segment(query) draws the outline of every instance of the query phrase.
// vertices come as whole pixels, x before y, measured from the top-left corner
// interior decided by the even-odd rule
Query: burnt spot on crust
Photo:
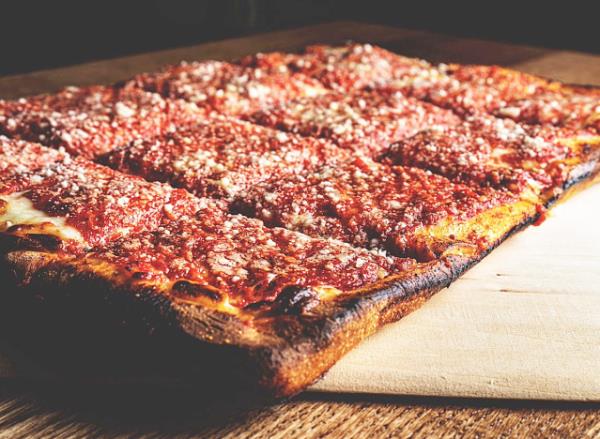
[[[5,249],[31,250],[42,251],[57,252],[65,249],[65,242],[60,237],[50,233],[43,233],[45,224],[36,228],[30,225],[14,225],[7,227],[7,222],[0,224],[0,241],[2,241],[0,248]],[[37,229],[39,233],[34,232]]]
[[[203,297],[216,301],[222,301],[221,293],[213,287],[184,280],[181,280],[174,283],[171,290],[172,294],[179,298],[190,299],[195,299]]]
[[[276,304],[277,309],[286,314],[303,314],[309,311],[320,303],[318,293],[313,288],[295,285],[291,285],[284,288],[277,299]]]
[[[43,234],[28,234],[28,238],[33,241],[37,244],[43,249],[51,251],[56,251],[60,249],[62,245],[62,240],[58,237],[54,235],[47,234]]]

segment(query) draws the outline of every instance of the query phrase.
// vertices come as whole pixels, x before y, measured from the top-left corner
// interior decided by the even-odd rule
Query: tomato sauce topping
[[[255,186],[244,196],[235,201],[233,205],[234,210],[263,220],[266,224],[303,232],[311,236],[334,238],[363,248],[386,249],[397,255],[429,259],[420,254],[421,237],[428,239],[428,233],[423,228],[440,224],[447,220],[458,221],[466,220],[487,209],[515,199],[507,193],[484,188],[475,188],[451,182],[445,178],[417,168],[390,167],[374,162],[367,158],[358,158],[353,161],[342,165],[323,167],[313,173],[293,176],[274,182]],[[450,235],[436,238],[452,240]]]
[[[132,233],[155,228],[165,219],[179,219],[190,218],[199,209],[199,205],[208,201],[195,198],[186,191],[161,184],[147,182],[137,177],[130,176],[116,172],[106,167],[94,164],[82,159],[76,158],[53,164],[36,171],[16,175],[0,187],[0,195],[17,194],[31,201],[35,209],[44,213],[50,217],[64,218],[67,225],[76,229],[85,241],[78,244],[84,248],[103,245],[112,240]],[[218,205],[217,201],[209,202]]]
[[[134,78],[126,84],[126,88],[137,87],[150,91],[157,92],[166,97],[183,99],[209,111],[230,115],[237,115],[253,112],[268,106],[294,99],[326,93],[326,89],[317,81],[301,74],[280,74],[276,72],[268,72],[259,68],[246,68],[219,61],[207,61],[203,62],[182,63],[174,66],[169,66],[157,73],[142,74]]]
[[[510,100],[505,106],[497,109],[494,113],[499,116],[530,124],[543,125],[550,125],[578,129],[586,129],[596,134],[600,134],[600,94],[596,93],[585,94],[577,92],[561,91],[549,92],[521,99]]]
[[[192,220],[168,222],[153,231],[130,236],[114,242],[107,249],[89,254],[90,258],[108,260],[120,267],[123,271],[137,280],[155,281],[161,284],[174,283],[171,293],[186,300],[194,300],[207,297],[219,302],[225,301],[234,306],[241,307],[257,302],[274,301],[285,288],[331,287],[344,291],[359,288],[378,281],[391,274],[414,268],[414,260],[385,256],[332,240],[311,238],[302,234],[278,228],[266,228],[258,221],[238,215],[215,215],[214,209],[203,209]]]
[[[301,99],[255,113],[248,118],[252,121],[267,126],[298,134],[329,139],[341,147],[371,155],[377,155],[392,143],[414,134],[420,130],[439,125],[457,125],[461,120],[451,112],[407,97],[398,92],[378,90],[347,95],[336,93],[332,93],[314,98]]]
[[[42,95],[11,101],[0,101],[0,133],[7,136],[36,142],[56,148],[62,148],[73,154],[88,158],[92,158],[138,138],[158,135],[182,123],[194,120],[203,115],[195,106],[181,101],[166,101],[157,94],[136,90],[123,90],[111,87],[95,86],[82,88],[69,87],[54,95]]]
[[[11,178],[18,174],[34,171],[56,162],[62,161],[69,156],[63,150],[57,150],[48,148],[41,145],[20,140],[8,138],[0,135],[0,182]]]
[[[449,66],[441,65],[438,69],[438,73],[427,78],[418,78],[418,80],[401,82],[394,85],[405,93],[432,103],[441,107],[451,109],[459,114],[468,114],[493,111],[504,106],[509,101],[534,95],[543,91],[549,86],[547,81],[520,72],[512,71],[496,66],[466,65],[462,66],[454,65]]]
[[[391,81],[407,78],[416,78],[424,75],[433,69],[431,65],[425,61],[398,55],[376,46],[368,44],[350,44],[340,47],[335,47],[320,45],[308,46],[303,54],[289,54],[277,52],[253,55],[244,58],[240,61],[241,65],[260,68],[273,72],[300,72],[318,80],[327,87],[342,92],[385,86]]]
[[[350,153],[322,139],[307,138],[224,117],[216,117],[154,139],[134,141],[130,146],[113,152],[101,158],[102,162],[121,171],[142,176],[146,179],[168,182],[175,186],[185,188],[197,195],[224,198],[228,199],[260,182],[309,170],[325,163],[332,163],[350,159]]]
[[[567,132],[549,127],[541,129],[535,126],[521,125],[506,119],[500,119],[489,116],[474,116],[467,119],[463,125],[423,131],[414,136],[392,145],[382,158],[383,163],[420,167],[445,176],[453,180],[498,188],[507,188],[514,192],[520,193],[526,188],[531,188],[537,192],[555,186],[561,186],[567,177],[568,170],[564,161],[576,156],[576,152],[569,144],[569,139],[577,138],[577,132]]]

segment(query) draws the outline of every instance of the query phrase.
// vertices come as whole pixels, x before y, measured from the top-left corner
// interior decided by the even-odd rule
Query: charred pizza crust
[[[77,335],[102,330],[105,334],[135,334],[135,338],[127,338],[134,353],[136,344],[143,338],[145,343],[156,341],[154,349],[166,341],[173,346],[181,346],[184,362],[177,362],[175,357],[169,359],[170,365],[158,364],[137,365],[136,373],[145,374],[158,373],[182,377],[199,371],[206,362],[220,365],[224,378],[278,397],[291,395],[300,391],[318,378],[345,353],[384,324],[398,319],[415,309],[434,293],[447,286],[477,260],[471,258],[452,256],[423,266],[421,270],[394,277],[305,311],[302,307],[302,292],[281,299],[268,309],[244,312],[244,316],[234,316],[221,310],[168,300],[165,295],[147,287],[132,288],[129,284],[123,284],[116,271],[100,264],[82,263],[75,260],[57,260],[48,253],[18,251],[5,254],[2,261],[2,281],[14,294],[8,299],[13,311],[29,309],[29,313],[23,315],[26,322],[35,301],[43,297],[44,315],[53,310],[60,312],[62,330],[77,340]],[[211,353],[204,361],[189,364],[200,352]],[[86,315],[97,313],[87,324],[71,317]],[[63,361],[82,364],[76,353]],[[118,359],[126,364],[136,359],[130,357]],[[39,338],[48,341],[48,334],[38,334]],[[117,346],[105,350],[109,356]],[[95,327],[86,325],[97,324],[100,319],[103,325]],[[27,322],[41,328],[40,322]]]

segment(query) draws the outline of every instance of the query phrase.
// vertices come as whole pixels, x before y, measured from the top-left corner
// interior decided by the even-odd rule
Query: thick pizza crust
[[[383,324],[400,318],[417,307],[435,292],[448,285],[473,263],[473,259],[454,256],[428,265],[426,270],[397,278],[336,301],[327,302],[311,313],[264,316],[236,316],[217,310],[171,301],[151,288],[138,287],[135,291],[114,278],[106,267],[79,264],[76,260],[58,258],[49,253],[30,251],[12,251],[3,256],[0,279],[7,288],[3,308],[18,316],[21,325],[37,332],[36,340],[67,345],[85,343],[90,347],[97,336],[112,334],[116,344],[126,341],[153,345],[157,355],[169,355],[160,348],[168,339],[171,346],[180,346],[182,351],[168,359],[167,364],[144,364],[136,373],[172,376],[191,376],[199,365],[199,378],[203,378],[202,367],[208,363],[219,366],[229,379],[249,386],[256,385],[271,396],[286,396],[298,392],[317,379],[344,354]],[[71,363],[63,372],[68,373],[78,364],[86,363],[82,350],[58,359],[59,368]],[[105,346],[106,352],[102,355],[111,356],[123,350],[122,346]],[[119,358],[125,371],[136,358]],[[109,371],[90,371],[86,365],[84,374],[111,375]],[[54,340],[59,332],[70,339]],[[48,327],[39,320],[40,316],[50,324],[57,327]],[[114,375],[118,377],[120,366],[115,364]]]
[[[321,376],[342,356],[384,324],[398,320],[420,306],[433,294],[446,287],[510,235],[539,219],[540,213],[533,203],[503,224],[485,249],[470,253],[449,247],[442,258],[422,265],[420,270],[392,277],[364,289],[337,296],[305,311],[288,312],[243,310],[236,314],[213,307],[206,307],[175,300],[155,285],[131,284],[121,277],[118,269],[103,262],[61,256],[45,249],[45,241],[24,236],[0,236],[1,320],[15,340],[36,346],[62,376],[130,377],[138,379],[142,376],[194,380],[221,388],[242,385],[269,396],[286,397],[301,391]],[[600,166],[597,156],[572,169],[562,191],[545,194],[543,198],[547,207],[573,191],[596,179]]]

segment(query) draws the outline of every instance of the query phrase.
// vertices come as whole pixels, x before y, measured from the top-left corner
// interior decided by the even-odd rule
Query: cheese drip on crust
[[[83,237],[77,229],[67,224],[65,217],[55,217],[35,208],[32,202],[27,198],[23,192],[19,192],[13,194],[0,196],[0,232],[4,232],[12,227],[24,225],[33,226],[43,226],[44,233],[53,235],[63,240],[71,240],[83,242]]]

